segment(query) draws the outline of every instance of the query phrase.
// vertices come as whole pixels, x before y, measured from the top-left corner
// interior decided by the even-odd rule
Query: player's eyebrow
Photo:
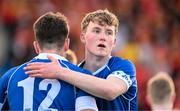
[[[92,28],[94,29],[100,30],[100,28],[95,26],[95,27]]]
[[[114,32],[113,31],[112,29],[106,29],[106,31],[110,32]]]

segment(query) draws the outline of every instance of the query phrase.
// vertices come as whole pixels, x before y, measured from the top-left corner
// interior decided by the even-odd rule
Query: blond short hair
[[[153,103],[156,104],[163,104],[170,100],[173,94],[174,96],[175,92],[175,87],[172,79],[167,73],[163,72],[159,72],[159,73],[150,79],[148,83],[147,92],[150,96],[150,99],[151,97]]]
[[[81,30],[82,32],[86,32],[87,26],[88,26],[90,22],[98,22],[99,24],[103,24],[103,25],[105,24],[111,26],[115,26],[115,33],[117,34],[118,31],[119,21],[116,16],[117,15],[115,15],[107,10],[107,9],[103,10],[99,10],[92,12],[91,12],[87,14],[86,15],[83,19],[81,23]]]

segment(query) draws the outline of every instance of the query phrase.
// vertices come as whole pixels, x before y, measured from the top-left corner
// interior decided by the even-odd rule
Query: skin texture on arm
[[[122,80],[118,78],[114,77],[108,77],[107,79],[103,79],[96,77],[90,75],[84,74],[67,69],[60,66],[59,61],[50,56],[47,57],[53,62],[47,63],[38,63],[40,62],[32,63],[28,64],[24,69],[26,70],[26,74],[27,74],[32,77],[50,78],[63,80],[93,95],[107,100],[112,100],[116,98],[118,96],[126,92],[127,91],[127,87],[126,83]]]

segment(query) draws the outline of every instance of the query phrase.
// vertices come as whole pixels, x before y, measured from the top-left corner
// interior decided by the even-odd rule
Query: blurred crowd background
[[[147,82],[149,79],[151,77],[159,71],[164,71],[170,74],[173,79],[176,86],[176,97],[175,108],[180,108],[180,39],[180,0],[0,0],[0,75],[1,75],[10,68],[14,66],[18,65],[29,60],[36,55],[32,44],[34,39],[33,30],[33,24],[36,19],[47,11],[60,12],[67,16],[69,21],[70,27],[70,34],[71,42],[70,49],[75,52],[79,63],[83,59],[84,55],[84,49],[83,45],[80,41],[79,37],[80,33],[80,24],[83,17],[87,13],[99,9],[107,9],[115,14],[118,18],[120,22],[119,31],[117,39],[117,44],[113,51],[112,55],[123,57],[131,60],[135,63],[137,72],[137,76],[139,91],[139,110],[148,110],[149,108],[148,104],[145,99]]]

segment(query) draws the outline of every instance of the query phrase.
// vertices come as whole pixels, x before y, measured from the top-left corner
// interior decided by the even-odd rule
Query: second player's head
[[[119,22],[116,16],[112,13],[107,10],[96,10],[98,11],[91,12],[86,15],[83,19],[81,23],[81,35],[80,37],[83,44],[84,42],[85,46],[85,55],[88,56],[92,55],[104,57],[109,57],[111,54],[112,50],[115,45],[116,41],[116,34],[117,36]]]
[[[83,19],[81,23],[81,31],[84,32],[86,31],[88,26],[90,22],[94,22],[99,24],[102,25],[115,26],[115,33],[117,33],[119,24],[119,22],[116,16],[112,13],[107,10],[96,10],[98,11],[91,12],[87,14],[86,15]]]

